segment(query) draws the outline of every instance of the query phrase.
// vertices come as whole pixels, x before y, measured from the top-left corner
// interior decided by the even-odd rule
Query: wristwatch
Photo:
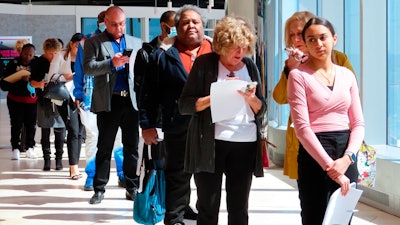
[[[351,164],[354,164],[357,160],[356,156],[353,152],[349,151],[347,151],[346,150],[345,155],[349,156],[350,160],[351,160]]]

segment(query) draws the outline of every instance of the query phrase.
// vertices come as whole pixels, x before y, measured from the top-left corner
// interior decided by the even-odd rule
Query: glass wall
[[[137,18],[127,18],[126,21],[126,33],[130,35],[132,35],[136,37],[142,38],[142,31],[141,33],[142,27],[142,23],[141,19]],[[97,28],[97,18],[90,18],[84,17],[86,18],[81,18],[81,32],[86,35],[89,35],[94,32]]]
[[[149,21],[149,41],[153,40],[156,37],[161,33],[160,23],[160,19],[156,18],[150,18]]]
[[[387,141],[389,145],[400,147],[400,50],[400,43],[399,39],[400,35],[400,14],[399,16],[400,8],[400,1],[396,0],[388,0],[387,8],[388,12],[388,19],[387,23],[388,35],[387,58],[388,59],[387,68],[388,73],[387,75],[388,85],[387,83],[388,97],[388,130]]]
[[[344,1],[344,33],[346,34],[344,37],[344,50],[350,61],[353,67],[357,77],[357,80],[360,81],[360,47],[361,43],[360,34],[360,1]]]
[[[93,33],[97,28],[97,17],[95,18],[81,18],[81,33],[83,33],[85,35],[89,35]]]

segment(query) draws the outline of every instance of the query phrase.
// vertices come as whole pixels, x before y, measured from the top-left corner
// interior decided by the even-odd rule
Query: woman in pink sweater
[[[316,17],[309,20],[303,29],[302,37],[309,52],[309,60],[290,72],[288,83],[288,100],[296,133],[300,143],[298,159],[298,180],[299,196],[302,210],[301,214],[303,225],[318,225],[322,223],[329,197],[337,188],[341,187],[342,194],[346,195],[350,187],[350,182],[356,182],[358,174],[355,162],[357,153],[364,137],[364,122],[357,83],[354,75],[349,69],[333,64],[331,58],[332,50],[338,39],[331,23],[324,19]]]

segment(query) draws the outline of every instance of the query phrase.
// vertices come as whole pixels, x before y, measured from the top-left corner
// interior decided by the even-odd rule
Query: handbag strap
[[[54,80],[57,81],[59,78],[60,80],[60,78],[63,74],[54,73],[51,77],[50,76],[49,82],[52,81],[53,77],[58,74],[60,76],[56,77],[58,78]]]
[[[60,76],[56,77],[58,78],[53,81],[58,81],[59,79],[63,74],[54,73],[50,78],[45,86],[47,86],[52,80],[54,76],[58,74]]]

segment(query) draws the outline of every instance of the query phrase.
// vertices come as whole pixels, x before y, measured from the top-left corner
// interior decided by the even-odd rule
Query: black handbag
[[[64,101],[69,99],[70,94],[66,86],[65,87],[65,82],[59,80],[62,74],[58,74],[60,75],[55,80],[51,79],[57,74],[53,74],[44,89],[44,98],[52,99],[56,100],[60,100]]]

